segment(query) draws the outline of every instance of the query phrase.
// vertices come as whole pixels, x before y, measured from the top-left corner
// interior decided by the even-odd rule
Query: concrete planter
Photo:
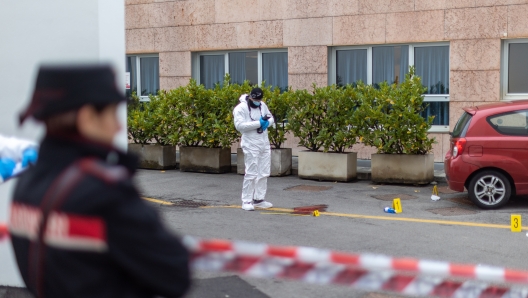
[[[345,182],[353,180],[357,178],[357,155],[355,152],[345,153],[329,153],[305,151],[298,152],[298,176],[301,178],[308,179],[334,181],[338,181]]]
[[[182,146],[180,149],[180,171],[185,172],[219,173],[226,173],[231,171],[231,148],[217,148],[195,147],[188,147]]]
[[[271,149],[271,163],[270,176],[277,177],[291,175],[292,169],[292,148],[282,148],[280,149]],[[245,174],[245,167],[243,150],[241,148],[237,148],[237,173],[243,175]]]
[[[241,148],[237,148],[237,174],[244,175],[245,173],[245,163],[243,149]]]
[[[434,181],[434,154],[420,155],[388,154],[372,154],[371,169],[372,181],[376,183],[392,183],[415,184],[428,184]]]
[[[139,157],[139,168],[148,169],[156,169],[160,170],[171,169],[176,168],[176,146],[162,146],[155,144],[148,144],[144,145],[140,144],[128,144],[128,150],[133,153]]]

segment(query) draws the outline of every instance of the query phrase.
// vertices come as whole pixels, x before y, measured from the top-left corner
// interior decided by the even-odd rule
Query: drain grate
[[[447,207],[449,208],[444,208],[430,209],[426,211],[428,211],[435,214],[446,216],[470,215],[478,213],[479,212],[457,207]]]
[[[450,201],[454,203],[470,206],[475,207],[475,206],[471,200],[466,196],[461,196],[463,197],[457,197],[448,199],[448,201]]]
[[[180,199],[176,200],[170,200],[173,205],[172,206],[184,207],[191,208],[197,208],[207,206],[208,204],[204,202],[189,200],[183,200]]]
[[[440,186],[442,187],[438,187],[438,192],[443,194],[447,194],[460,193],[457,191],[455,191],[448,188],[448,186]]]
[[[332,188],[333,187],[327,186],[323,186],[305,185],[298,185],[296,186],[290,187],[285,189],[285,190],[292,191],[302,191],[315,192],[328,190]]]
[[[401,194],[388,194],[384,195],[372,195],[373,198],[380,200],[387,201],[391,201],[396,198],[400,198],[400,200],[405,200],[416,199],[417,197],[411,195]]]

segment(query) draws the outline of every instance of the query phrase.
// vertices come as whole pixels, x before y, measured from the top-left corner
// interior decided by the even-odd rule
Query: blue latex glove
[[[269,125],[269,121],[268,120],[264,120],[261,116],[260,120],[260,124],[263,130],[264,130],[264,126],[267,125]]]
[[[267,122],[263,125],[265,126],[262,126],[262,130],[265,131],[269,126],[269,121],[265,121]]]
[[[0,158],[0,175],[3,179],[4,181],[11,177],[15,168],[16,164],[14,160],[7,158]]]
[[[34,148],[27,148],[23,153],[22,162],[22,166],[23,168],[27,167],[30,163],[33,164],[35,164],[38,158],[38,153],[36,149]]]

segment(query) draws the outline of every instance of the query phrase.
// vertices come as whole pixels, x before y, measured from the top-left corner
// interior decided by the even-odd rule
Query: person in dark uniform
[[[85,66],[44,66],[39,69],[35,90],[30,104],[20,118],[21,125],[29,117],[46,124],[46,134],[40,146],[39,158],[35,166],[29,168],[18,180],[11,209],[9,228],[19,270],[28,289],[37,297],[181,297],[190,286],[189,254],[180,241],[163,227],[156,212],[142,200],[132,182],[137,160],[113,147],[114,137],[121,128],[116,113],[117,105],[127,99],[116,89],[114,73],[109,66],[101,65]]]

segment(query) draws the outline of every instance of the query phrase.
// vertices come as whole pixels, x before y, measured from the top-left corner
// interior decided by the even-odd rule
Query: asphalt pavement
[[[528,270],[528,252],[524,248],[528,242],[527,232],[513,233],[509,231],[510,217],[512,213],[525,215],[528,205],[526,198],[513,198],[503,209],[492,211],[480,210],[469,201],[466,193],[454,193],[448,190],[445,184],[439,183],[440,201],[431,201],[433,185],[423,186],[383,185],[373,184],[369,181],[358,181],[347,183],[322,182],[300,179],[296,176],[269,178],[268,183],[268,200],[278,208],[285,209],[310,205],[327,204],[329,208],[320,217],[306,216],[295,216],[286,212],[259,210],[250,212],[240,209],[240,195],[243,176],[232,173],[223,174],[182,173],[177,170],[163,171],[139,170],[136,182],[143,196],[155,199],[150,204],[157,207],[167,227],[180,235],[260,242],[277,245],[306,246],[356,253],[370,253],[472,264],[484,264]],[[187,297],[278,297],[389,297],[393,296],[361,292],[338,286],[321,286],[281,280],[263,280],[227,273],[194,272],[195,286]],[[390,205],[395,197],[401,198],[403,210],[402,214],[385,214],[383,208]]]
[[[296,176],[269,178],[267,199],[275,205],[276,210],[243,211],[239,206],[243,176],[234,173],[218,174],[184,173],[177,170],[160,171],[150,170],[137,170],[136,183],[143,197],[150,199],[149,204],[158,210],[167,228],[180,235],[191,235],[196,237],[251,241],[278,245],[315,247],[353,253],[366,253],[473,264],[482,264],[528,270],[528,251],[523,249],[528,244],[527,229],[520,233],[511,233],[509,227],[511,214],[520,214],[526,217],[528,206],[528,200],[524,197],[513,198],[503,209],[488,211],[480,210],[468,200],[467,193],[454,193],[448,190],[445,183],[438,184],[441,200],[431,201],[433,185],[421,186],[388,185],[376,184],[363,180],[346,183],[324,182],[300,179]],[[341,297],[374,298],[399,297],[385,293],[368,293],[340,286],[321,286],[277,279],[257,279],[231,273],[197,272],[193,273],[193,287],[185,298],[226,298],[267,297],[280,298],[303,297]],[[283,211],[297,207],[324,204],[329,206],[319,217],[294,215]],[[28,297],[22,289],[0,288],[0,298]],[[401,214],[385,214],[383,208],[391,205],[393,198],[401,198],[403,210]]]

